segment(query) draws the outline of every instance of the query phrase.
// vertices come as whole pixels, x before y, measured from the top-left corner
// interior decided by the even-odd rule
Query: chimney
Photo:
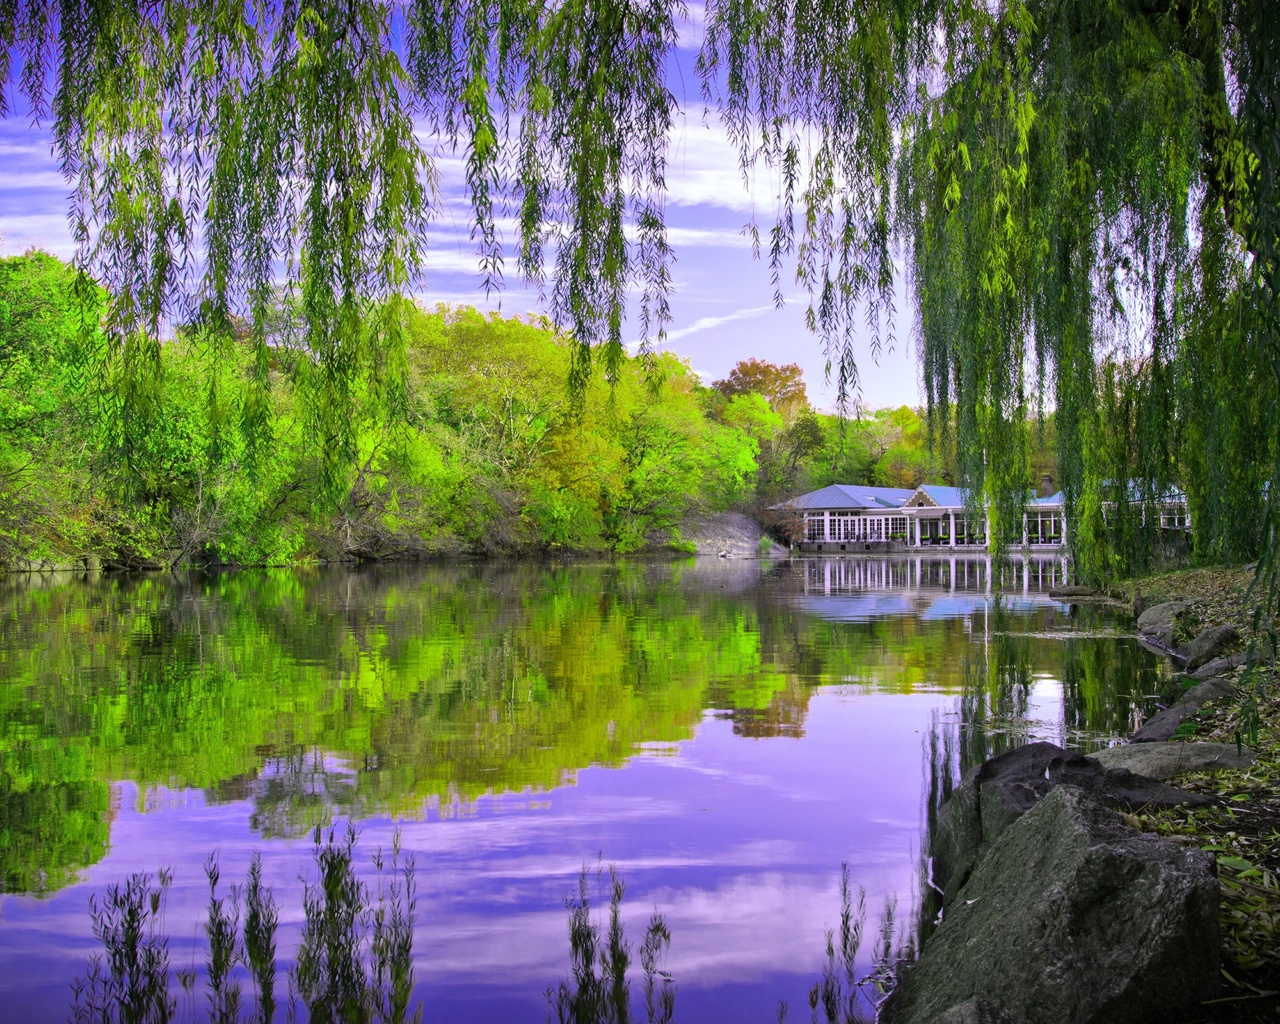
[[[1051,496],[1054,492],[1054,484],[1052,476],[1046,472],[1042,477],[1040,483],[1040,497],[1046,497]]]

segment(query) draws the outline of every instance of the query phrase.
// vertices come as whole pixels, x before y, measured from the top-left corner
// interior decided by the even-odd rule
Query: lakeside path
[[[1179,777],[1178,786],[1211,794],[1219,798],[1207,806],[1136,815],[1132,825],[1217,853],[1222,900],[1223,995],[1196,1020],[1229,1022],[1276,1021],[1280,1012],[1280,681],[1273,658],[1262,666],[1233,668],[1222,674],[1234,687],[1229,696],[1207,703],[1179,729],[1179,739],[1245,744],[1255,752],[1251,767]],[[1253,566],[1182,570],[1125,581],[1111,591],[1139,610],[1169,601],[1188,602],[1193,630],[1232,625],[1247,642],[1254,634]],[[1180,676],[1176,681],[1178,690],[1200,681]]]

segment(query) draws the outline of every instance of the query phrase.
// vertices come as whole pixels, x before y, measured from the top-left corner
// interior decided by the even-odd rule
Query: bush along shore
[[[712,386],[670,352],[628,357],[570,387],[578,366],[574,338],[542,316],[504,317],[468,308],[365,301],[358,306],[362,330],[398,332],[403,351],[337,387],[305,340],[296,296],[272,295],[263,349],[240,320],[218,339],[199,321],[176,325],[166,339],[138,339],[148,350],[147,371],[130,376],[100,326],[110,297],[53,256],[36,252],[0,259],[0,569],[168,568],[179,564],[261,566],[339,560],[401,560],[447,555],[732,551],[738,534],[705,527],[708,518],[725,513],[756,515],[776,502],[833,482],[913,487],[921,479],[955,480],[928,444],[923,415],[909,408],[877,410],[851,421],[811,408],[800,367],[746,358]],[[1054,473],[1048,434],[1041,434],[1033,469]]]
[[[1162,707],[1125,744],[1085,757],[1046,743],[1031,744],[971,768],[940,812],[930,840],[931,881],[942,903],[942,920],[881,1010],[883,1024],[1098,1024],[1129,1021],[1271,1021],[1280,1010],[1280,708],[1274,657],[1275,623],[1259,619],[1252,568],[1186,570],[1130,581],[1109,595],[1133,603],[1135,628],[1146,643],[1171,655],[1179,669],[1161,696]]]

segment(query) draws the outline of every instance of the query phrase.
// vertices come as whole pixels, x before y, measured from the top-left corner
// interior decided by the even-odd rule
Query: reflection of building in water
[[[996,568],[987,555],[959,554],[946,557],[901,554],[887,557],[850,557],[803,560],[796,563],[802,579],[803,593],[824,594],[891,592],[906,599],[912,591],[922,590],[976,593],[989,593],[994,589],[1006,594],[1043,595],[1067,582],[1068,563],[1065,555],[1045,557],[1015,557]]]
[[[928,484],[909,489],[833,484],[774,506],[769,510],[779,527],[801,550],[822,553],[949,549],[988,550],[990,529],[989,516],[968,506],[966,489]],[[1046,476],[1040,496],[1029,495],[1023,517],[1022,548],[1026,551],[1064,548],[1069,540],[1063,492],[1050,493],[1053,484]],[[1161,504],[1161,530],[1181,535],[1190,530],[1184,493],[1172,490]]]

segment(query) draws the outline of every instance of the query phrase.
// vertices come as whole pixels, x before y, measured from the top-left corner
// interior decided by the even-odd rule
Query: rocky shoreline
[[[310,564],[405,563],[487,557],[530,558],[614,557],[609,550],[517,545],[491,550],[467,548],[455,542],[431,545],[406,537],[399,543],[375,552],[363,549],[336,549],[323,558],[305,559],[280,566],[204,563],[180,549],[163,550],[146,557],[90,554],[19,557],[0,565],[0,574],[38,574],[100,572],[155,572],[186,568],[241,569],[296,566]],[[756,520],[738,512],[687,514],[674,533],[663,530],[650,537],[636,555],[645,557],[714,556],[737,559],[784,558],[789,552],[773,540]]]
[[[1280,778],[1280,702],[1274,696],[1274,677],[1246,673],[1247,569],[1226,573],[1235,601],[1223,600],[1222,572],[1209,574],[1217,589],[1203,587],[1204,573],[1172,574],[1155,594],[1131,593],[1136,627],[1145,642],[1184,663],[1161,699],[1164,706],[1123,745],[1085,757],[1046,743],[1030,744],[972,768],[940,813],[931,846],[932,882],[942,895],[943,919],[879,1011],[881,1024],[1101,1024],[1105,1022],[1234,1022],[1276,1020],[1280,1005],[1280,955],[1269,929],[1280,928],[1280,800],[1276,800]]]

